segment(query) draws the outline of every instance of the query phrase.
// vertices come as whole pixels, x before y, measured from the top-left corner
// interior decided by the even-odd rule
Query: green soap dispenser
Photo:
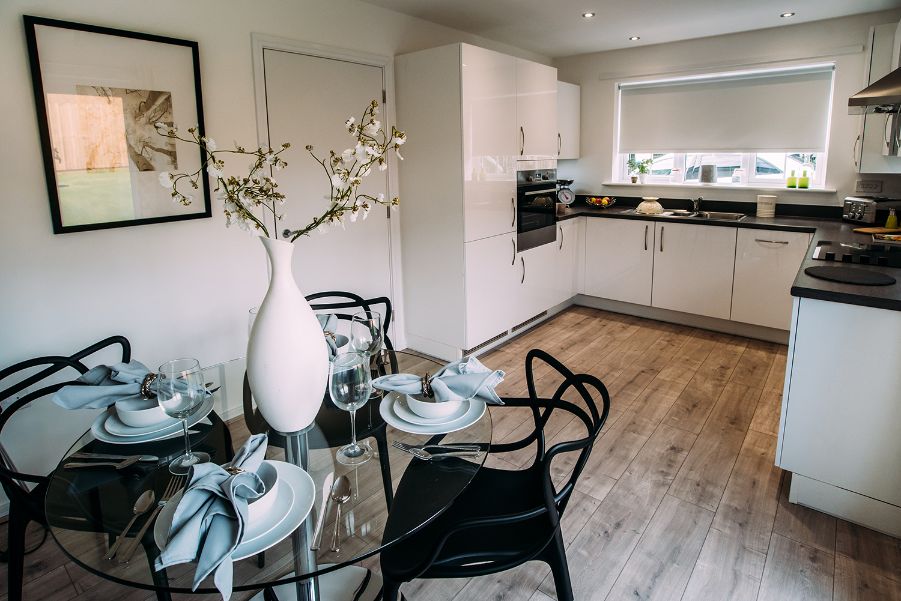
[[[805,189],[809,188],[809,179],[807,169],[802,170],[802,174],[800,178],[798,178],[797,183],[797,188],[801,188]]]
[[[797,188],[797,180],[796,173],[793,169],[789,175],[786,179],[786,188]]]

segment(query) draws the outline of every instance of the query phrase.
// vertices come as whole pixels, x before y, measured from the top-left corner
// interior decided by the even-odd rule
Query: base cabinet
[[[587,220],[585,234],[585,259],[584,294],[629,303],[650,305],[654,264],[654,242],[655,230],[653,221],[591,218]]]
[[[504,234],[471,242],[464,243],[465,265],[465,298],[466,312],[464,348],[472,348],[504,332],[514,324],[514,317],[511,313],[511,306],[516,302],[520,292],[520,269],[515,243],[515,234]]]
[[[807,233],[764,230],[739,229],[737,235],[734,282],[732,296],[731,320],[784,330],[788,330],[791,324],[792,300],[790,289],[809,246],[811,235]]]

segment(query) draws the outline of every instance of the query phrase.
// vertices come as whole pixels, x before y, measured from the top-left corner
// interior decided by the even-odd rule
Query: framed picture
[[[200,178],[202,184],[187,207],[172,200],[169,190],[160,185],[160,173],[168,171],[193,172],[200,169],[202,158],[199,147],[160,136],[154,123],[176,124],[182,131],[195,125],[204,133],[198,47],[196,42],[25,15],[24,19],[54,233],[64,233],[208,217],[212,216],[208,178]]]

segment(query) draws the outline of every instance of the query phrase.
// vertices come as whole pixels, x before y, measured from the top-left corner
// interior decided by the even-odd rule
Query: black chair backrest
[[[390,299],[386,297],[379,297],[366,299],[354,293],[342,291],[325,291],[311,294],[306,296],[306,300],[310,303],[311,307],[314,311],[330,312],[335,314],[340,320],[350,321],[357,311],[343,312],[341,310],[354,309],[361,311],[378,311],[382,316],[385,341],[385,345],[388,349],[393,350],[393,346],[388,335],[392,317],[392,305]]]
[[[121,362],[128,362],[131,358],[131,346],[124,336],[112,336],[96,343],[68,356],[52,356],[40,357],[19,362],[0,371],[0,403],[35,385],[39,386],[11,403],[0,412],[0,438],[3,429],[15,413],[33,401],[54,393],[64,386],[73,382],[75,378],[88,371],[88,367],[81,360],[106,348],[117,344],[122,347]],[[47,481],[46,475],[39,475],[17,472],[5,453],[0,453],[0,482],[10,500],[23,500],[29,491],[23,483],[43,484]],[[72,379],[51,383],[47,381],[65,370],[71,370]],[[43,366],[44,369],[21,378],[4,387],[4,382]]]

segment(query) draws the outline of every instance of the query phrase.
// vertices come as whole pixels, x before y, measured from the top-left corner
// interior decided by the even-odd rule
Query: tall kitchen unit
[[[556,69],[466,44],[453,44],[400,56],[396,60],[397,121],[409,136],[400,170],[402,252],[407,338],[410,347],[443,358],[452,359],[507,334],[518,314],[515,308],[521,285],[521,262],[516,245],[516,163],[517,159],[556,156]]]

